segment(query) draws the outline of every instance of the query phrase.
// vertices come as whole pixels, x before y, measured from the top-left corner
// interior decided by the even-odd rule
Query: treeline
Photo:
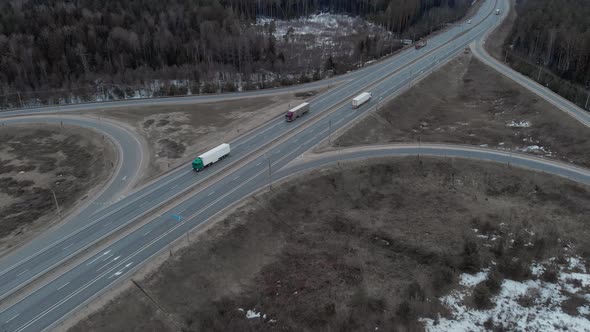
[[[362,15],[396,33],[402,33],[418,22],[424,27],[417,34],[423,34],[445,21],[462,15],[468,6],[469,0],[202,0],[71,0],[13,0],[0,3],[0,95],[55,89],[69,89],[115,82],[129,84],[151,80],[167,80],[180,79],[201,82],[223,79],[224,73],[240,73],[247,77],[262,70],[274,71],[275,65],[290,60],[288,55],[277,52],[277,41],[270,31],[264,31],[253,24],[258,14],[287,19],[323,10]]]
[[[541,81],[556,91],[581,105],[586,106],[586,96],[568,83],[569,82],[587,89],[590,84],[590,3],[586,0],[519,0],[516,5],[517,17],[511,32],[505,42],[505,48],[508,52],[508,60],[518,69]],[[556,80],[555,75],[567,82]]]

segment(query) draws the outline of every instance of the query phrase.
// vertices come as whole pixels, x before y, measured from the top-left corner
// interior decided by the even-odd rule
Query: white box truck
[[[225,143],[224,143],[198,156],[192,163],[192,167],[194,171],[199,171],[220,160],[228,156],[230,152],[230,145]]]
[[[354,98],[353,97],[352,104],[352,108],[355,109],[359,107],[363,104],[370,100],[372,96],[372,93],[366,92],[364,92],[362,93]]]
[[[496,9],[495,12],[496,15],[499,15],[500,13],[500,9]]]

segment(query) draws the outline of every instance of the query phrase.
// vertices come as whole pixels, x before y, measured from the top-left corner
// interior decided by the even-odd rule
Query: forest
[[[508,52],[508,61],[516,68],[581,106],[588,108],[588,90],[590,83],[590,3],[586,0],[518,0],[516,4],[517,17],[510,34],[505,43],[505,48]]]
[[[132,84],[154,80],[185,80],[201,83],[223,78],[230,81],[235,73],[247,79],[251,74],[263,71],[272,71],[290,61],[289,55],[278,51],[277,43],[284,42],[272,35],[272,26],[262,29],[254,24],[259,16],[285,19],[298,17],[321,11],[359,15],[401,37],[410,33],[417,38],[463,15],[470,4],[470,0],[166,0],[11,0],[0,3],[0,96],[20,96],[27,93],[63,89],[72,91],[84,87],[94,88],[106,84]],[[372,36],[360,40],[356,51],[366,53],[365,59],[382,56],[367,46]],[[289,68],[293,71],[309,71],[322,72],[324,68]]]

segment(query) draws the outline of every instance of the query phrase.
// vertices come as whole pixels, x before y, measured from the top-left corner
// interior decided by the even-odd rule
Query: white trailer
[[[305,102],[291,109],[286,113],[285,117],[287,122],[290,122],[309,112],[309,103]]]
[[[200,155],[193,161],[192,166],[194,171],[199,171],[212,164],[226,157],[230,152],[230,144],[224,143]]]
[[[372,93],[368,92],[364,92],[362,93],[354,98],[353,97],[352,104],[352,108],[355,109],[359,107],[363,104],[370,100],[372,96]]]

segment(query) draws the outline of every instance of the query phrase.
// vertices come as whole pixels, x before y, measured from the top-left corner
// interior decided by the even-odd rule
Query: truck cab
[[[296,117],[294,112],[289,111],[285,114],[285,118],[287,122],[289,122],[293,121]]]
[[[205,168],[204,164],[201,158],[199,157],[198,157],[192,162],[192,166],[193,170],[198,171],[199,171]]]
[[[420,40],[415,43],[415,49],[420,49],[426,46],[427,45],[427,41],[425,40]]]

